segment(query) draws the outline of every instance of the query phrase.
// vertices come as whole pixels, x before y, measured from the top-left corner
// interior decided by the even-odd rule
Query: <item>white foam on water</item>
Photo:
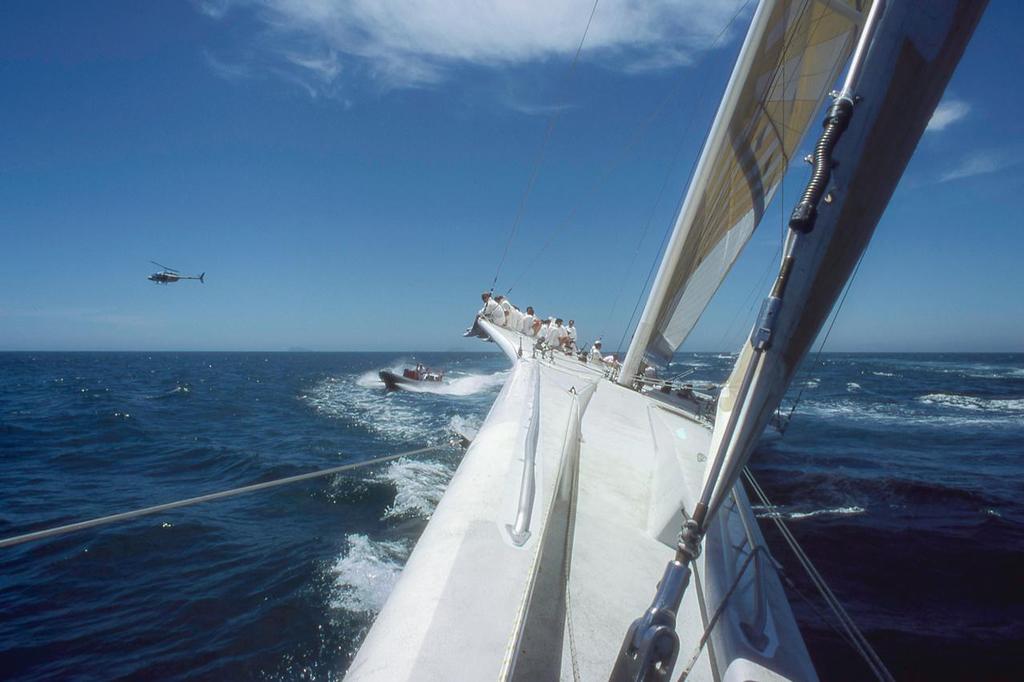
[[[1007,409],[1000,410],[967,408],[959,410],[945,410],[941,413],[925,412],[913,405],[890,403],[863,403],[851,400],[825,400],[821,401],[803,401],[795,418],[799,419],[803,415],[831,419],[838,419],[871,424],[897,424],[909,426],[922,425],[946,428],[1004,425],[1015,425],[1019,423],[1021,413]],[[917,399],[925,408],[945,407],[937,401],[933,404],[922,399],[930,396],[924,396]],[[1024,401],[1011,401],[1003,403],[1020,403]]]
[[[408,441],[435,443],[442,442],[449,437],[448,421],[449,417],[436,409],[436,404],[424,403],[408,393],[430,393],[443,396],[463,397],[494,391],[503,384],[509,374],[508,370],[487,374],[465,374],[443,384],[423,384],[411,386],[411,390],[386,392],[376,369],[362,373],[327,378],[299,397],[326,416],[345,420],[367,428],[386,437]],[[408,366],[408,362],[397,360],[391,370],[400,372],[403,365]]]
[[[896,375],[895,374],[891,372],[878,371],[874,371],[873,370],[872,375],[882,377],[893,377]]]
[[[391,463],[383,473],[378,476],[377,480],[393,485],[396,490],[395,500],[385,511],[384,518],[401,518],[416,517],[429,518],[440,501],[454,472],[452,468],[440,462],[408,459],[401,459]]]
[[[936,393],[922,396],[917,399],[921,403],[965,410],[975,411],[1009,413],[1024,411],[1024,399],[988,399],[979,397],[953,394]]]
[[[364,534],[348,534],[346,538],[347,550],[330,569],[333,580],[330,607],[356,612],[378,612],[395,586],[409,551],[404,543],[393,541],[374,541]]]
[[[324,415],[349,421],[389,438],[406,441],[435,442],[444,436],[438,432],[437,418],[419,408],[415,404],[392,393],[385,392],[379,380],[376,385],[365,386],[361,384],[367,374],[356,377],[329,378],[314,386],[302,398]]]
[[[467,418],[460,415],[455,415],[450,419],[448,427],[449,431],[465,438],[470,441],[474,440],[483,422],[478,418]]]
[[[822,516],[846,516],[863,514],[866,510],[862,507],[858,506],[850,506],[827,508],[802,512],[798,511],[783,511],[778,507],[766,507],[762,505],[754,505],[753,509],[757,518],[781,518],[785,520],[799,520],[807,518]]]
[[[855,392],[860,390],[861,388],[860,384],[853,382],[848,382],[846,385],[846,390],[849,392]]]
[[[812,378],[803,382],[804,389],[805,388],[813,389],[816,388],[820,385],[820,378]]]

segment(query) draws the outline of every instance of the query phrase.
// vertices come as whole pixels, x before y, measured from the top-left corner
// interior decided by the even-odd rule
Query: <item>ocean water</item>
[[[898,679],[1018,679],[1024,650],[1024,355],[831,355],[801,373],[788,400],[803,394],[787,432],[764,439],[752,468],[777,510],[758,508],[769,543],[795,589],[789,595],[823,680],[868,680],[867,670],[818,614],[820,604],[766,517],[780,513]],[[0,679],[340,679],[462,456],[457,446],[337,477],[232,498],[0,551]],[[507,362],[497,354],[416,354],[416,358],[448,370],[451,384],[417,393],[384,394],[375,370],[410,363],[412,355],[356,353],[0,353],[0,536],[9,535],[433,444],[448,444],[452,430],[471,431],[480,424],[507,374]],[[698,386],[724,378],[732,359],[723,354],[683,354],[676,359]]]

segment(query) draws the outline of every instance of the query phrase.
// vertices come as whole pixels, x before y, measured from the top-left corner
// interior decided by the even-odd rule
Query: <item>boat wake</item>
[[[509,369],[489,374],[470,373],[466,374],[447,374],[443,382],[422,382],[402,384],[401,390],[413,393],[424,393],[438,395],[460,397],[470,396],[500,387],[508,377]],[[362,388],[381,389],[384,385],[376,369],[362,374],[357,378],[355,383]],[[404,368],[414,365],[414,361],[400,359],[383,368],[401,377]]]
[[[389,439],[407,442],[436,444],[443,440],[446,420],[421,409],[411,401],[403,400],[398,395],[385,393],[379,383],[371,389],[363,385],[363,376],[325,379],[301,397],[323,415],[353,424]]]
[[[352,423],[389,438],[401,441],[436,444],[449,440],[455,435],[466,435],[465,431],[476,432],[468,420],[460,414],[453,414],[453,408],[474,410],[477,406],[476,401],[467,406],[461,401],[456,405],[450,401],[432,400],[411,395],[418,393],[458,398],[479,396],[481,400],[486,399],[502,385],[508,376],[508,370],[491,373],[467,373],[443,384],[428,384],[413,386],[408,390],[386,392],[376,370],[358,374],[330,377],[319,382],[300,397],[323,415]]]
[[[502,385],[510,373],[506,370],[492,374],[474,374],[448,379],[442,382],[422,382],[415,384],[402,385],[402,389],[414,393],[426,393],[459,397],[472,395],[496,388]]]

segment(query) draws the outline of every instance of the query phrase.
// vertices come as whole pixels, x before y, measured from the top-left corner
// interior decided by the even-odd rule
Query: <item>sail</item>
[[[887,0],[878,32],[868,51],[855,92],[859,98],[849,126],[836,146],[830,190],[831,200],[818,206],[818,217],[811,232],[792,237],[793,267],[776,320],[770,348],[759,355],[747,342],[720,398],[712,447],[714,453],[724,438],[724,427],[735,409],[742,409],[725,464],[718,478],[710,506],[713,510],[733,486],[770,417],[777,408],[803,358],[816,337],[868,243],[985,7],[985,0],[933,0],[924,13],[916,3]],[[743,378],[753,363],[757,363],[752,387],[742,405],[736,404]]]
[[[640,323],[633,338],[622,375],[624,382],[631,380],[645,351],[659,361],[667,361],[688,335],[760,221],[806,131],[817,119],[826,93],[836,81],[856,39],[863,0],[770,0],[759,5],[696,169]]]

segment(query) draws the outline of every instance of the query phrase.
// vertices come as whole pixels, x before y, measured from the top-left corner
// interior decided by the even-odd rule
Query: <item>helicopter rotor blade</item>
[[[153,264],[167,271],[175,273],[179,273],[176,269],[166,266],[154,261],[149,261]]]

